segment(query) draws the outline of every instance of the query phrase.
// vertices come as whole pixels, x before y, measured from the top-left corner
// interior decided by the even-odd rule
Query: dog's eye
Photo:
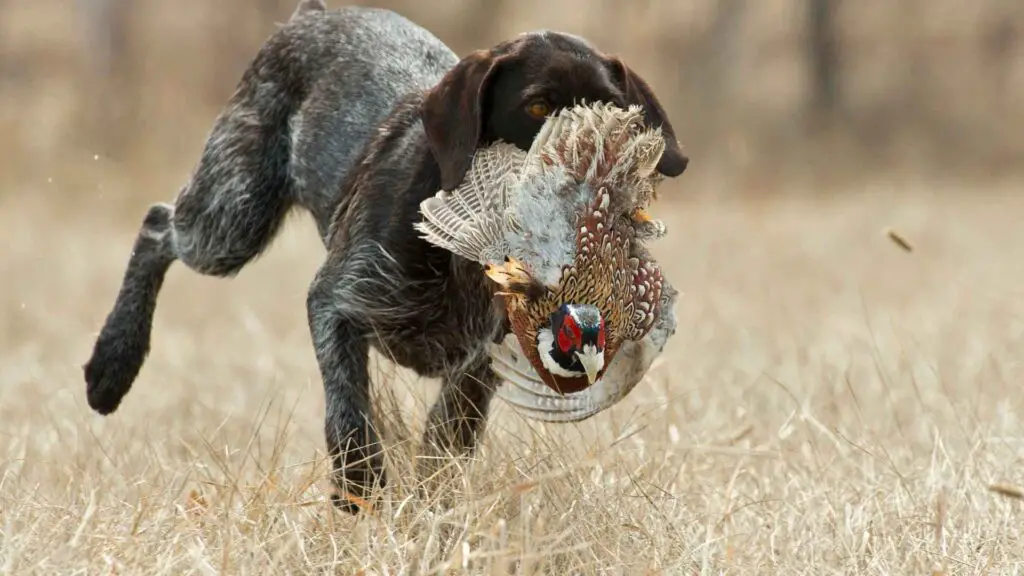
[[[551,107],[547,102],[541,101],[534,101],[529,104],[526,109],[529,115],[537,119],[545,119],[551,111]]]

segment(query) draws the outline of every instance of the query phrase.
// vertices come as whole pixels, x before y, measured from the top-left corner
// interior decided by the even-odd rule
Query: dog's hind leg
[[[442,504],[451,505],[452,501],[446,495],[452,492],[451,483],[458,475],[465,458],[473,454],[486,427],[490,402],[500,381],[490,368],[489,358],[483,357],[465,369],[451,373],[443,381],[439,396],[430,410],[418,460],[417,472],[428,500],[439,496]]]
[[[166,272],[175,259],[170,233],[173,208],[165,203],[151,206],[135,240],[116,300],[95,343],[91,357],[84,367],[89,406],[104,416],[116,410],[122,398],[129,390],[149,351],[151,327],[157,296],[162,286]]]
[[[151,207],[135,240],[118,295],[96,341],[89,361],[83,366],[89,405],[100,414],[113,413],[130,389],[149,352],[152,320],[164,276],[174,260],[180,260],[193,270],[206,275],[230,278],[265,250],[275,236],[293,202],[289,172],[290,150],[287,123],[288,95],[282,91],[275,94],[268,79],[243,80],[243,88],[262,81],[260,89],[240,90],[216,121],[192,179],[178,197],[174,206],[159,203]]]
[[[488,418],[489,406],[499,380],[490,369],[489,358],[483,357],[466,369],[448,375],[443,381],[439,396],[430,410],[423,440],[423,448],[425,452],[434,456],[463,456],[472,454],[475,450],[479,436],[483,433]]]

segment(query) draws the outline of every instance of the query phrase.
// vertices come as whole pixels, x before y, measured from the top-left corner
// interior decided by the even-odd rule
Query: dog
[[[442,379],[441,393],[430,411],[422,451],[426,456],[471,455],[485,426],[489,402],[499,381],[490,369],[485,343],[501,339],[508,328],[480,266],[426,243],[414,229],[420,202],[440,189],[451,190],[462,181],[477,148],[501,140],[526,150],[549,114],[582,101],[642,105],[646,124],[661,128],[667,147],[656,169],[666,177],[679,177],[688,165],[666,113],[647,83],[617,57],[606,55],[578,36],[543,30],[523,34],[461,58],[430,32],[390,10],[356,7],[328,10],[323,0],[302,0],[288,21],[264,42],[214,123],[196,167],[174,203],[150,206],[135,241],[119,291],[84,368],[89,406],[102,415],[112,414],[130,389],[149,352],[153,313],[166,272],[175,260],[201,274],[230,278],[265,251],[290,209],[301,208],[312,214],[327,253],[307,292],[308,321],[326,396],[325,434],[336,486],[344,493],[366,499],[375,485],[386,486],[379,440],[370,422],[368,357],[371,347],[420,375]],[[356,514],[361,507],[335,494],[334,503]]]

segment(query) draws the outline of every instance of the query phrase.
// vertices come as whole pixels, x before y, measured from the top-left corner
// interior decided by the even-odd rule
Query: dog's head
[[[427,94],[422,110],[422,119],[430,148],[440,167],[442,189],[451,190],[462,181],[477,147],[502,140],[527,151],[548,115],[562,108],[581,103],[604,102],[619,106],[640,105],[644,110],[646,123],[652,127],[661,127],[667,146],[656,169],[667,177],[679,176],[689,162],[679,147],[674,130],[664,110],[646,82],[616,57],[601,53],[581,38],[563,33],[542,31],[527,33],[487,50],[476,51],[464,58]]]

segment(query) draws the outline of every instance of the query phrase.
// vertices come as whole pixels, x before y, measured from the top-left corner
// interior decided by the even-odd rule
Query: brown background
[[[172,200],[198,157],[211,122],[262,40],[294,9],[291,0],[0,0],[0,574],[403,574],[436,573],[508,574],[516,561],[522,574],[764,574],[1020,574],[1024,535],[1020,501],[989,491],[992,482],[1024,487],[1024,242],[1020,172],[1024,156],[1024,4],[1018,0],[698,0],[373,2],[396,9],[435,32],[461,54],[531,28],[578,32],[625,59],[654,85],[693,161],[685,175],[667,186],[651,212],[668,223],[668,236],[651,247],[679,292],[677,332],[646,380],[614,408],[576,426],[545,426],[523,421],[497,400],[479,456],[452,488],[460,505],[442,514],[420,499],[412,469],[424,415],[438,387],[379,361],[373,371],[392,481],[375,517],[349,518],[326,505],[322,388],[306,322],[304,295],[324,252],[309,217],[294,217],[270,251],[232,281],[203,277],[176,263],[169,272],[155,317],[152,352],[131,393],[114,416],[99,417],[86,405],[81,368],[114,298],[147,204]],[[811,7],[834,7],[824,26],[809,26]],[[911,242],[905,253],[885,235],[889,226]]]
[[[1013,0],[900,0],[820,0],[564,1],[522,0],[412,2],[395,0],[364,3],[396,9],[431,30],[461,55],[525,30],[552,27],[585,35],[606,51],[620,54],[656,87],[694,161],[690,179],[729,177],[729,193],[769,190],[815,174],[827,179],[876,178],[898,171],[940,176],[1001,177],[1022,166],[1024,144],[1024,6]],[[207,128],[259,44],[293,9],[291,0],[156,1],[152,0],[1,0],[0,5],[0,152],[5,158],[4,181],[31,180],[98,168],[125,182],[130,203],[160,186],[163,198],[171,195],[197,155]],[[54,189],[64,199],[89,199],[80,177]],[[826,17],[814,19],[816,8]]]

